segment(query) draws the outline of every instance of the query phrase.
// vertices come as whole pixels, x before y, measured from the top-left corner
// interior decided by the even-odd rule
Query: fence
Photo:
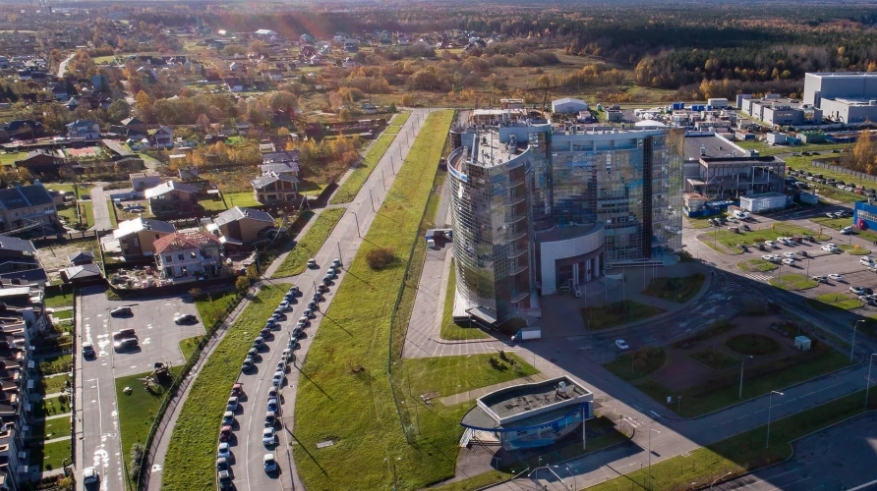
[[[851,170],[840,166],[834,165],[824,160],[813,160],[810,165],[834,172],[849,175],[862,181],[866,180],[868,181],[877,182],[877,176]]]
[[[168,428],[173,429],[170,420],[176,408],[184,399],[183,395],[193,379],[189,374],[208,360],[206,354],[220,341],[219,331],[228,329],[239,313],[243,303],[244,294],[239,293],[236,299],[207,331],[198,344],[195,351],[174,380],[157,412],[156,417],[146,439],[144,452],[139,471],[138,489],[143,490],[147,489],[158,445]],[[125,455],[126,449],[122,449],[122,454]]]

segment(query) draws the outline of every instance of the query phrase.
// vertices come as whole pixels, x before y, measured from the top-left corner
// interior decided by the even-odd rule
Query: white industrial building
[[[576,114],[581,111],[587,111],[589,108],[588,104],[583,100],[572,98],[563,98],[552,101],[552,112],[557,113],[572,114]]]
[[[859,123],[867,121],[877,121],[877,73],[869,72],[838,72],[834,73],[805,73],[804,96],[802,103],[820,108],[825,118],[840,123]]]
[[[759,213],[767,211],[783,209],[787,204],[787,198],[784,194],[773,192],[765,193],[740,197],[740,208],[747,211],[755,213]]]

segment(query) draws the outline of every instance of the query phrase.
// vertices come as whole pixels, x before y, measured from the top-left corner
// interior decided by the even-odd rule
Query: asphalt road
[[[131,302],[107,300],[103,287],[84,288],[78,298],[77,334],[79,338],[78,347],[85,341],[93,343],[97,355],[95,359],[85,360],[77,354],[76,361],[78,367],[76,384],[78,401],[76,415],[80,423],[77,427],[77,472],[94,465],[101,477],[100,491],[124,490],[121,459],[126,457],[129,451],[121,449],[116,399],[115,378],[146,372],[153,369],[153,365],[157,360],[177,367],[185,363],[178,343],[183,339],[204,334],[202,323],[178,327],[172,320],[177,312],[198,314],[194,304],[184,302],[178,298],[147,299]],[[140,340],[138,349],[120,353],[113,350],[112,333],[125,328],[134,328]],[[135,315],[126,318],[110,317],[109,310],[122,305],[130,305]]]
[[[797,441],[793,446],[795,455],[791,460],[715,486],[718,491],[735,491],[739,490],[754,491],[839,491],[864,486],[858,489],[877,489],[877,423],[877,414],[866,414],[852,419]]]
[[[345,214],[315,256],[318,266],[296,277],[271,281],[275,283],[286,281],[296,283],[303,293],[279,331],[275,331],[275,339],[270,341],[255,372],[240,375],[239,381],[243,383],[247,396],[236,418],[239,426],[235,433],[232,451],[234,458],[232,469],[235,488],[241,491],[260,491],[268,489],[303,489],[295,470],[289,442],[294,423],[294,408],[299,372],[297,367],[303,363],[315,335],[333,298],[338,285],[347,275],[343,270],[321,302],[319,311],[306,330],[308,337],[300,340],[300,345],[282,391],[281,424],[277,426],[278,445],[267,449],[262,442],[262,433],[271,379],[289,338],[288,330],[294,327],[314,292],[316,283],[320,282],[333,259],[340,257],[345,265],[351,262],[376,214],[374,210],[379,209],[394,178],[393,171],[406,156],[429,111],[415,110],[387,151],[353,202],[348,205],[349,212]],[[265,474],[263,467],[263,456],[272,450],[281,468],[278,474]]]
[[[103,186],[97,186],[90,190],[94,220],[94,225],[92,229],[101,231],[113,229],[112,223],[110,217],[111,212],[108,208],[107,201],[107,196],[105,195]]]

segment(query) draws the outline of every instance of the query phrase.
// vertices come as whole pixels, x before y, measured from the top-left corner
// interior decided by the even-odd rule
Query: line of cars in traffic
[[[319,302],[324,300],[324,294],[337,276],[342,264],[341,259],[335,259],[308,304],[294,328],[288,332],[289,338],[272,377],[272,385],[268,392],[262,437],[262,442],[269,450],[277,444],[276,428],[280,420],[280,392],[285,382],[290,363],[295,361],[294,350],[299,347],[299,339],[306,337],[305,330],[320,309]],[[297,298],[303,296],[302,291],[294,284],[285,294],[283,298],[255,339],[241,367],[241,372],[245,373],[254,370],[262,358],[260,352],[267,347],[266,343],[275,339],[274,331],[281,330],[281,322],[287,320],[286,313],[292,310]],[[220,489],[227,490],[232,488],[232,481],[230,461],[230,445],[229,441],[232,437],[235,414],[241,402],[240,395],[244,393],[242,383],[236,383],[228,400],[220,429],[216,464]],[[273,450],[263,456],[263,468],[266,473],[274,475],[279,469]],[[316,260],[312,259],[307,263],[309,268],[317,268]]]

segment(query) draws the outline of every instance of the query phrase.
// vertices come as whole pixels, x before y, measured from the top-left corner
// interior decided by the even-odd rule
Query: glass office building
[[[452,130],[456,147],[448,159],[457,275],[457,298],[467,303],[466,312],[488,322],[499,322],[536,305],[536,294],[552,294],[601,277],[608,264],[666,262],[681,246],[681,210],[682,161],[667,146],[668,130],[662,128],[554,127],[550,124],[525,120],[510,122],[506,118],[493,124],[476,124]]]

